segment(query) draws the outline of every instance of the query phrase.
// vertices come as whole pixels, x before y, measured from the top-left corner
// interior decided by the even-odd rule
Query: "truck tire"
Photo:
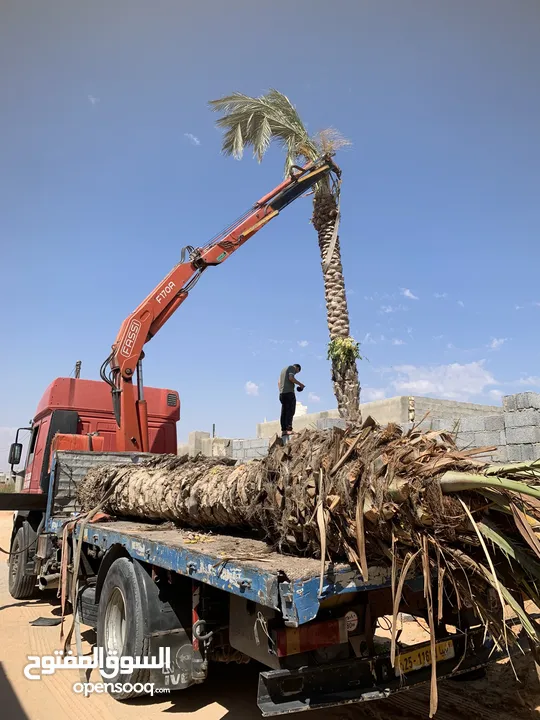
[[[144,635],[144,622],[141,590],[132,560],[124,557],[116,560],[111,566],[104,580],[99,602],[97,626],[97,646],[103,648],[105,659],[112,651],[116,651],[117,656],[146,657],[149,650],[148,643]],[[114,677],[106,678],[102,680],[115,686],[119,683],[123,685],[130,685],[132,689],[116,691],[116,686],[110,694],[117,700],[125,700],[145,694],[144,689],[132,687],[149,682],[149,669],[137,668],[128,674],[117,673]]]
[[[95,601],[96,590],[95,586],[86,586],[79,592],[78,603],[81,623],[94,628],[97,628],[98,620],[98,606]]]
[[[28,548],[29,540],[23,524],[18,530],[13,540],[9,560],[9,574],[8,587],[10,595],[15,599],[19,600],[28,599],[34,596],[36,589],[37,576],[33,575],[26,575],[25,570],[28,558]]]

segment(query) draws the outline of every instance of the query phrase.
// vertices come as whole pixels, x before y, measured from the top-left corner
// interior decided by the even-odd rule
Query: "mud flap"
[[[171,667],[160,669],[152,669],[150,673],[150,682],[154,683],[156,687],[174,690],[185,689],[196,682],[193,678],[192,668],[193,658],[193,650],[191,640],[183,629],[155,633],[150,636],[149,651],[149,656],[157,658],[161,647],[170,648]]]

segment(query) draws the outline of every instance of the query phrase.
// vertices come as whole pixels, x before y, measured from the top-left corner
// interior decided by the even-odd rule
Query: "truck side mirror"
[[[8,460],[8,464],[14,466],[12,465],[17,465],[20,463],[22,454],[23,447],[22,443],[15,442],[11,444],[9,452]]]

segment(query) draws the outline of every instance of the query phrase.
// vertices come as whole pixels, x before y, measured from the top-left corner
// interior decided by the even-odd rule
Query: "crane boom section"
[[[117,439],[117,451],[148,450],[148,433],[142,383],[142,359],[144,346],[178,309],[207,267],[221,264],[287,206],[331,173],[340,176],[340,170],[332,161],[330,156],[324,156],[318,160],[301,167],[295,166],[287,179],[258,201],[233,224],[202,248],[187,247],[183,249],[181,262],[176,265],[135,310],[122,323],[110,355],[102,366],[102,378],[110,384],[113,394],[113,405],[118,426]],[[138,374],[137,390],[133,385],[132,379]],[[105,368],[108,364],[110,368],[110,375],[106,375]]]

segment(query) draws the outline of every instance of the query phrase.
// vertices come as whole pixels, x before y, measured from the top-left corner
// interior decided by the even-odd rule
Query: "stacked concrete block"
[[[195,431],[188,434],[188,452],[191,457],[195,457],[199,454],[203,454],[203,440],[210,438],[210,433],[201,431]]]
[[[225,438],[210,437],[202,440],[201,445],[201,453],[207,457],[232,457],[232,440]]]
[[[503,397],[503,403],[507,448],[507,459],[511,462],[523,462],[535,460],[540,458],[540,394],[532,392],[526,392]]]
[[[318,420],[316,424],[317,429],[322,431],[331,429],[336,427],[342,429],[346,429],[346,423],[344,419],[340,418],[324,418]]]
[[[450,423],[446,420],[438,421],[439,429],[445,429],[455,434],[457,446],[461,449],[470,449],[480,447],[493,447],[498,448],[485,456],[495,462],[503,462],[507,460],[504,418],[502,414],[491,414],[489,415],[468,415]]]
[[[316,429],[318,420],[329,418],[339,418],[339,413],[337,409],[335,410],[325,411],[317,413],[308,413],[304,415],[298,415],[293,420],[293,428],[297,433],[305,429]],[[269,439],[281,433],[280,420],[266,422],[257,424],[256,429],[258,439],[259,438]]]
[[[432,418],[454,420],[497,414],[502,414],[503,410],[501,407],[434,398],[416,396],[412,398],[414,405],[414,420],[418,422],[429,412],[427,422]]]
[[[254,439],[232,440],[232,450],[231,455],[233,459],[240,460],[260,459],[266,456],[268,452],[268,448],[271,440],[267,438],[258,438]]]
[[[403,422],[399,424],[403,432],[403,433],[407,433],[410,430],[415,426],[415,423],[411,421],[407,422]]]

